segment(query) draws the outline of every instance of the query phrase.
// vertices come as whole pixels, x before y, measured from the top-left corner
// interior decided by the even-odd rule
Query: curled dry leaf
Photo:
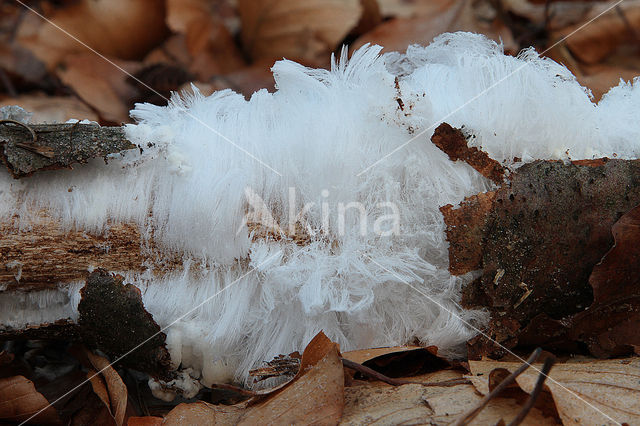
[[[434,346],[425,347],[413,346],[398,346],[400,347],[376,348],[353,351],[343,354],[344,359],[354,362],[392,379],[402,377],[412,376],[428,372],[437,371],[450,366],[450,362],[438,356],[437,353],[438,349]],[[357,372],[357,366],[348,366],[345,362],[345,366],[351,368],[356,367]],[[383,377],[376,376],[380,380],[386,381]],[[390,380],[386,383],[394,384],[394,380]],[[360,372],[366,376],[368,375],[365,371]]]
[[[332,342],[321,332],[308,344],[302,356],[301,367],[298,373],[290,382],[264,392],[249,404],[245,402],[231,406],[217,406],[201,402],[193,404],[180,404],[165,417],[165,425],[196,424],[336,424],[342,415],[344,400],[344,372],[340,358],[338,345]]]
[[[128,396],[127,389],[119,375],[105,358],[88,351],[85,353],[95,370],[89,369],[87,376],[91,383],[93,390],[108,408],[118,426],[123,425],[127,406],[127,398]]]
[[[594,303],[586,310],[579,313],[572,319],[573,327],[571,333],[574,339],[587,343],[591,352],[596,356],[607,357],[633,352],[634,347],[640,346],[640,336],[638,332],[640,325],[640,205],[621,217],[612,228],[615,245],[593,269],[589,282],[593,289]]]
[[[14,376],[0,379],[0,421],[15,422],[23,422],[27,421],[32,424],[62,424],[56,411],[46,398],[36,390],[34,384],[29,380],[22,376]],[[29,419],[40,411],[43,411],[32,419]]]
[[[310,342],[303,354],[299,373],[287,386],[275,392],[266,400],[252,407],[243,417],[240,423],[245,425],[258,424],[335,424],[341,419],[344,403],[344,373],[340,356],[338,345],[332,342],[321,332]]]
[[[120,0],[82,0],[78,2],[71,2],[68,6],[56,9],[52,16],[47,16],[48,21],[43,21],[36,31],[21,29],[20,43],[29,49],[51,69],[69,54],[88,51],[86,45],[104,55],[122,59],[137,59],[162,40],[168,34],[164,19],[165,9],[163,0],[140,0],[136,1]]]
[[[630,358],[626,359],[579,362],[575,361],[554,365],[544,386],[552,395],[558,413],[564,425],[593,425],[636,424],[640,421],[640,358]],[[513,371],[519,367],[521,363],[489,361],[469,361],[473,382],[480,393],[486,393],[488,376],[496,367]],[[527,394],[532,391],[536,383],[541,365],[537,364],[533,368],[529,368],[515,380]]]
[[[324,60],[358,23],[362,10],[359,0],[309,0],[305,1],[291,0],[239,0],[238,5],[241,21],[243,46],[246,53],[252,60],[265,59],[271,60],[284,58],[303,60]]]

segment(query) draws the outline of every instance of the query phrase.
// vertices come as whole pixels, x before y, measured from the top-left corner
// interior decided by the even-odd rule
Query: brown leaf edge
[[[29,380],[23,376],[14,376],[0,379],[0,421],[19,422],[26,422],[32,424],[61,424],[61,421],[55,409],[43,395],[37,391],[32,381]]]

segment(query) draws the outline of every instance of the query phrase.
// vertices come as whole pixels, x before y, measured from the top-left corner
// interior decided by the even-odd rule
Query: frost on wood
[[[111,154],[115,154],[125,150],[135,148],[125,137],[123,128],[117,127],[102,127],[96,124],[82,124],[78,123],[21,125],[12,122],[0,121],[0,157],[14,178],[18,178],[28,176],[39,170],[49,170],[69,167],[77,163],[86,163],[89,159],[105,157]]]
[[[106,266],[140,289],[143,305],[160,327],[167,327],[167,346],[173,367],[190,368],[203,384],[235,380],[250,384],[247,372],[278,355],[302,349],[321,329],[344,350],[415,343],[438,346],[440,354],[462,356],[465,343],[488,318],[484,311],[460,309],[461,288],[473,277],[451,275],[441,205],[456,205],[471,195],[495,189],[495,184],[464,161],[453,161],[430,140],[431,130],[445,119],[454,128],[464,128],[468,150],[478,149],[508,169],[539,159],[595,158],[617,154],[620,158],[638,158],[640,125],[636,117],[640,98],[637,84],[621,83],[596,105],[567,69],[529,49],[514,57],[504,56],[500,46],[478,35],[445,34],[426,47],[413,46],[404,54],[379,55],[380,47],[368,46],[334,62],[331,70],[313,70],[287,60],[274,64],[277,92],[258,91],[249,99],[227,90],[205,97],[197,93],[175,97],[167,106],[139,105],[130,113],[139,123],[125,127],[126,138],[145,150],[129,150],[105,164],[98,159],[70,170],[47,171],[19,181],[0,174],[0,223],[9,223],[15,235],[28,227],[36,213],[44,210],[68,235],[116,237],[118,226],[132,226],[139,234],[143,269],[130,266],[139,259]],[[255,209],[254,199],[285,232],[278,235],[257,232],[245,215]],[[76,292],[60,284],[55,305],[61,310],[76,301]],[[28,269],[19,270],[12,256],[9,277],[27,279]],[[166,271],[156,266],[156,258],[178,258]],[[361,205],[368,221],[364,222],[359,208],[348,208],[342,218],[336,213],[350,203]],[[292,239],[290,223],[305,230],[304,239]],[[47,299],[51,293],[32,292],[30,304]],[[0,293],[0,301],[17,296],[10,290]],[[396,211],[397,224],[387,218]]]

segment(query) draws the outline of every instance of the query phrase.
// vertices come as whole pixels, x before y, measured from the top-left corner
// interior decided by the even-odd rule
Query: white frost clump
[[[379,55],[380,47],[367,46],[333,64],[331,71],[310,69],[286,60],[274,64],[277,92],[257,91],[249,101],[227,89],[205,98],[198,93],[184,98],[175,97],[168,106],[138,105],[131,115],[140,123],[126,128],[129,138],[143,147],[105,165],[98,161],[71,171],[48,172],[16,183],[5,174],[0,177],[0,215],[25,214],[37,207],[47,208],[67,225],[95,232],[106,232],[108,220],[138,223],[144,235],[153,237],[166,252],[183,251],[185,268],[160,278],[128,272],[127,280],[142,288],[144,304],[162,328],[168,325],[167,342],[174,364],[200,372],[204,385],[223,380],[247,380],[249,370],[279,354],[301,350],[320,329],[346,349],[405,344],[416,339],[449,355],[461,354],[463,343],[477,332],[468,324],[482,326],[486,314],[459,308],[460,288],[468,280],[448,274],[448,248],[439,207],[491,188],[491,184],[465,163],[453,163],[429,141],[435,127],[444,121],[475,136],[473,143],[507,165],[519,156],[522,160],[607,157],[636,158],[640,149],[640,92],[638,80],[615,87],[597,106],[566,68],[527,49],[516,58],[503,55],[502,47],[477,34],[459,33],[441,35],[428,47],[413,46],[404,54]],[[291,240],[255,238],[243,218],[256,207],[247,194],[261,201],[272,222],[288,233],[289,218],[296,218],[310,238],[301,246]]]

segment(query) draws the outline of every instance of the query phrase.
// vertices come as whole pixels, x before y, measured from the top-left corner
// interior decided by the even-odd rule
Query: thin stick
[[[243,395],[250,396],[261,396],[259,393],[246,389],[232,385],[228,384],[212,384],[210,387],[213,389],[222,389],[232,391]]]
[[[535,387],[531,393],[527,401],[520,412],[514,420],[510,422],[508,426],[515,426],[519,425],[523,421],[535,404],[538,397],[542,390],[545,381],[551,368],[555,362],[555,357],[551,356],[545,360],[537,381]]]
[[[393,386],[398,386],[408,384],[418,384],[424,386],[437,386],[446,387],[455,386],[461,384],[471,384],[470,380],[466,379],[455,379],[439,382],[427,382],[411,381],[392,378],[387,376],[361,364],[352,361],[344,358],[342,358],[342,362],[345,367],[349,368],[361,373],[366,376],[376,379]]]
[[[31,127],[26,124],[16,120],[10,119],[2,119],[4,120],[0,120],[0,125],[5,124],[14,124],[22,127],[28,130],[30,133],[32,137],[32,142],[35,143],[37,142],[37,137],[36,133]]]
[[[488,403],[510,385],[515,382],[515,379],[533,363],[537,360],[540,355],[542,350],[541,348],[537,348],[522,365],[508,376],[479,402],[475,407],[463,414],[461,418],[456,421],[455,426],[467,425]]]

